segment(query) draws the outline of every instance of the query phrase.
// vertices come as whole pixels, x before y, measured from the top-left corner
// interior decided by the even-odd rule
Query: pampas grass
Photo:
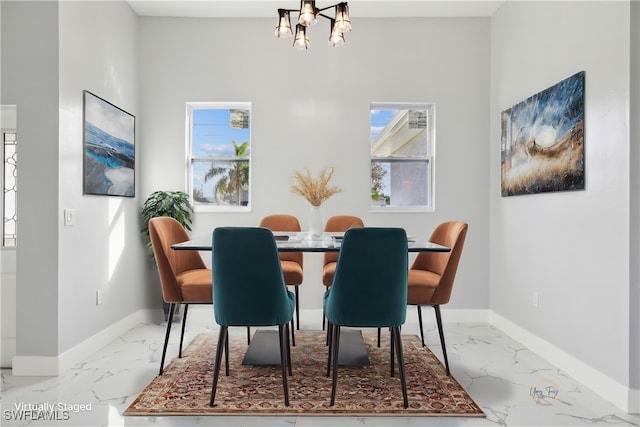
[[[334,185],[329,184],[334,172],[334,167],[324,167],[316,179],[313,177],[307,167],[303,171],[295,170],[293,178],[295,182],[291,187],[291,191],[295,194],[302,196],[313,206],[319,206],[332,196],[342,191],[340,188]]]

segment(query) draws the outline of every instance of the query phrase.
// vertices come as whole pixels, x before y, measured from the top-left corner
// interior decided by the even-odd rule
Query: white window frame
[[[186,102],[186,152],[187,190],[194,207],[194,212],[251,212],[252,166],[252,144],[253,146],[251,126],[252,118],[251,102]],[[194,193],[193,170],[192,165],[194,161],[201,160],[228,162],[236,160],[241,158],[228,157],[206,156],[194,156],[192,153],[192,111],[203,109],[243,109],[249,111],[249,144],[250,148],[248,157],[249,167],[248,202],[247,206],[226,206],[198,203],[194,199]]]
[[[370,165],[369,172],[374,161],[395,163],[406,162],[426,162],[428,171],[427,204],[423,205],[401,206],[385,205],[375,206],[370,201],[370,207],[369,211],[373,213],[382,212],[435,212],[435,158],[436,144],[435,103],[425,102],[372,102],[370,105],[370,115],[372,110],[386,109],[423,110],[427,110],[427,128],[426,132],[427,140],[426,155],[422,156],[407,156],[377,157],[371,155],[371,141],[369,141]]]
[[[7,177],[8,172],[17,177],[17,133],[15,129],[0,129],[0,133],[2,137],[3,173],[2,181],[3,185],[3,191],[1,199],[3,214],[3,223],[2,232],[3,230],[2,245],[2,249],[15,249],[17,246],[17,189],[16,177],[12,181],[14,188],[8,188]],[[14,156],[15,163],[7,164],[7,135],[12,134],[13,136]],[[8,222],[12,222],[12,228],[14,233],[8,234],[7,230],[8,226]]]

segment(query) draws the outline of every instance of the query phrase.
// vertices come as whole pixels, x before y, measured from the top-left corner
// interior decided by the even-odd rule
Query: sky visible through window
[[[372,146],[378,137],[380,133],[394,116],[398,111],[394,109],[375,109],[371,108],[371,116],[370,143]]]
[[[232,127],[231,122],[231,109],[198,109],[193,111],[192,146],[192,155],[197,156],[235,157],[234,142],[238,145],[250,140],[250,131],[249,127],[243,128]]]

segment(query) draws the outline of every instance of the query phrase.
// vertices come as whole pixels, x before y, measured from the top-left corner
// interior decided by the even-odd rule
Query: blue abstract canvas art
[[[583,190],[585,185],[584,132],[584,100],[585,72],[581,71],[538,93],[502,112],[501,117],[501,182],[502,196],[507,196],[545,192]]]
[[[83,137],[84,149],[84,194],[135,197],[135,117],[105,100],[87,91],[83,91],[84,119]]]

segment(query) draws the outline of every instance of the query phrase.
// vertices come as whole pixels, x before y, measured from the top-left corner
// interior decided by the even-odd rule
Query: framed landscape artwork
[[[84,116],[83,139],[84,173],[83,180],[84,194],[135,197],[135,117],[107,101],[85,90],[83,94],[83,110]]]
[[[507,196],[545,192],[583,190],[585,186],[584,129],[584,100],[585,72],[581,71],[538,93],[502,112],[501,117],[501,184],[502,196]]]

